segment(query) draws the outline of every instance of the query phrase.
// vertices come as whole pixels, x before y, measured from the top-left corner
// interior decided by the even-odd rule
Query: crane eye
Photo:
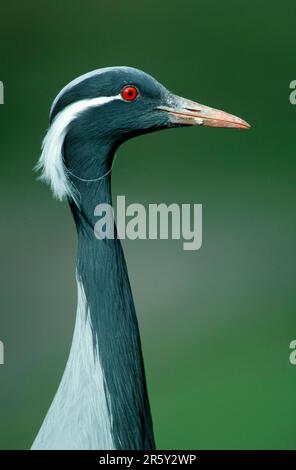
[[[138,94],[138,91],[136,87],[132,86],[128,86],[124,87],[121,93],[122,96],[124,100],[129,101],[133,101],[137,98]]]

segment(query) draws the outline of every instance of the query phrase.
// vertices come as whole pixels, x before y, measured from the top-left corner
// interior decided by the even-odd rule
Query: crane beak
[[[186,126],[186,125],[191,126],[196,125],[214,127],[222,127],[242,129],[250,129],[251,126],[245,121],[240,118],[220,110],[215,109],[195,102],[178,96],[173,96],[173,97],[168,106],[160,106],[155,109],[166,112],[170,115],[170,122],[175,125]]]

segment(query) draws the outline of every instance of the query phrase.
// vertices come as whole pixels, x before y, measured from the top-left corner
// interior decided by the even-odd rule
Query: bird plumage
[[[176,96],[150,76],[139,70],[128,67],[112,67],[91,72],[73,81],[62,90],[54,101],[50,115],[50,126],[44,141],[42,153],[37,168],[41,170],[43,179],[51,185],[54,194],[58,199],[68,198],[78,234],[76,273],[78,288],[78,303],[75,330],[67,366],[57,393],[31,449],[155,449],[155,444],[138,325],[123,251],[119,238],[98,240],[94,234],[95,219],[94,210],[97,204],[105,203],[112,204],[111,189],[111,173],[115,152],[120,144],[132,137],[145,133],[168,128],[189,125],[207,125],[227,127],[247,127],[246,123],[238,118]],[[135,92],[130,100],[122,91],[128,86],[134,88]]]

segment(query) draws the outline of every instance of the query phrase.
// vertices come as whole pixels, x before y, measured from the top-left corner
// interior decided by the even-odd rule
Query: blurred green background
[[[74,275],[76,240],[75,230],[67,204],[53,201],[48,187],[36,181],[32,168],[38,158],[41,141],[47,128],[50,103],[61,87],[77,76],[92,69],[113,65],[131,65],[149,72],[170,89],[178,94],[238,115],[254,125],[250,132],[221,129],[194,128],[173,130],[140,137],[125,144],[118,153],[113,175],[113,194],[126,194],[127,202],[190,202],[203,204],[203,247],[197,252],[183,251],[181,241],[125,241],[124,245],[140,326],[158,449],[296,449],[295,413],[296,369],[289,362],[289,344],[296,336],[295,297],[295,108],[289,102],[289,84],[295,78],[295,1],[174,1],[31,1],[12,1],[1,2],[0,29],[0,78],[5,84],[5,104],[0,106],[1,196],[1,300],[0,339],[5,343],[5,365],[0,367],[0,449],[29,448],[56,391],[69,351],[75,318],[76,290]]]

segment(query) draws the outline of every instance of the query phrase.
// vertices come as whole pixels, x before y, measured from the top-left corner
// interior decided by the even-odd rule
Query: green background
[[[1,302],[0,339],[5,343],[5,365],[0,367],[0,449],[29,448],[55,393],[68,355],[75,317],[76,289],[74,278],[76,235],[68,206],[54,201],[47,186],[37,182],[32,168],[39,156],[41,141],[47,128],[50,103],[61,87],[78,75],[103,66],[130,65],[147,71],[177,94],[235,114],[249,121],[253,127],[250,132],[222,129],[193,128],[173,130],[140,137],[128,142],[119,150],[113,174],[113,194],[126,194],[127,202],[203,203],[203,247],[197,252],[183,251],[181,241],[125,241],[124,245],[140,326],[158,449],[296,449],[295,413],[296,368],[289,363],[289,343],[296,338],[295,295],[295,108],[289,102],[289,84],[295,77],[295,1],[155,1],[12,1],[1,2],[0,27],[0,78],[5,84],[5,104],[0,107]]]

